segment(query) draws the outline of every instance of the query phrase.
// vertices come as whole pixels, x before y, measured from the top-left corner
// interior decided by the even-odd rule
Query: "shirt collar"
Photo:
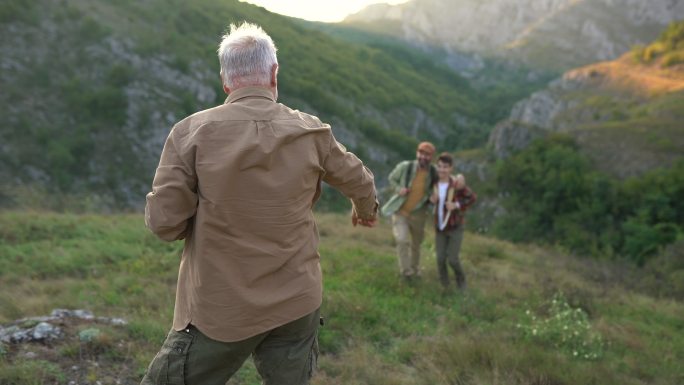
[[[252,97],[256,97],[265,98],[275,102],[274,96],[270,89],[263,87],[243,87],[231,92],[227,98],[224,104],[233,103],[241,99]]]

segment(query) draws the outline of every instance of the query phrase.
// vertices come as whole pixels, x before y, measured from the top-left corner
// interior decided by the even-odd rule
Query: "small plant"
[[[101,336],[101,332],[99,329],[95,328],[90,328],[82,330],[79,333],[79,337],[80,341],[85,342],[92,342],[96,340]]]
[[[493,259],[501,259],[505,257],[504,251],[498,246],[494,245],[488,245],[486,249],[485,250],[486,256]]]
[[[516,325],[525,339],[553,346],[565,352],[574,358],[586,360],[596,360],[602,356],[604,343],[600,335],[592,330],[587,314],[582,308],[572,308],[561,292],[557,293],[551,301],[547,317],[539,317],[530,310],[526,310],[523,321]]]
[[[97,359],[98,356],[105,353],[110,352],[114,349],[114,341],[110,335],[96,328],[88,328],[80,331],[78,334],[80,345],[79,355],[81,354],[92,359]]]

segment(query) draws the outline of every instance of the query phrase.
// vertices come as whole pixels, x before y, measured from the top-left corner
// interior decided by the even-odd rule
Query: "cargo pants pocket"
[[[188,332],[184,331],[179,332],[172,330],[168,335],[161,349],[150,364],[146,373],[140,385],[185,385],[185,365],[187,360],[188,352],[193,340],[194,336]]]
[[[314,340],[312,346],[309,357],[309,379],[311,379],[316,372],[318,367],[318,359],[320,352],[318,338],[318,329],[315,334]]]

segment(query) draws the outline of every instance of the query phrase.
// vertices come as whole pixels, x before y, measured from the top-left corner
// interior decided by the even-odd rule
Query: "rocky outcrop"
[[[0,326],[0,342],[5,343],[12,344],[32,342],[43,342],[57,340],[64,337],[64,333],[59,325],[70,319],[121,326],[126,325],[127,321],[121,318],[96,317],[93,313],[87,310],[78,309],[74,310],[62,309],[56,309],[48,316],[43,316],[23,318],[15,321],[7,326]]]
[[[443,48],[457,57],[457,52],[468,52],[517,59],[527,63],[550,69],[563,70],[603,60],[608,60],[616,58],[635,44],[651,41],[670,22],[684,18],[684,2],[673,0],[493,0],[478,1],[466,0],[449,1],[441,0],[413,0],[406,3],[393,6],[373,6],[348,17],[344,22],[359,25],[373,24],[376,30],[383,20],[398,23],[402,26],[391,32],[414,44]]]
[[[497,158],[506,158],[515,152],[523,149],[529,145],[533,140],[544,136],[546,132],[542,129],[533,126],[529,126],[516,121],[506,120],[496,125],[489,136],[488,146],[493,152]]]
[[[44,9],[35,8],[36,18],[32,23],[19,21],[0,24],[0,33],[8,38],[0,41],[0,82],[4,91],[0,95],[0,112],[4,117],[0,140],[5,146],[0,153],[0,175],[8,174],[15,185],[28,184],[54,187],[58,182],[53,167],[58,161],[45,161],[51,158],[63,159],[64,167],[82,174],[69,183],[71,191],[85,191],[115,196],[119,206],[135,207],[140,205],[141,198],[149,187],[150,179],[168,131],[181,116],[168,111],[180,111],[188,99],[205,105],[212,103],[217,96],[212,83],[216,81],[215,73],[200,62],[189,63],[185,69],[178,65],[172,56],[154,53],[143,54],[137,45],[123,36],[110,34],[82,14],[77,20],[64,20],[65,16],[52,11],[61,5],[54,3]],[[136,164],[139,172],[123,175],[128,164]],[[43,136],[48,145],[36,140],[36,136]],[[83,36],[86,29],[94,36]],[[73,146],[69,140],[83,144]],[[107,117],[98,120],[97,113]]]
[[[78,309],[74,310],[62,309],[54,309],[50,315],[24,318],[14,321],[7,325],[0,325],[0,361],[10,364],[10,370],[14,364],[22,368],[39,368],[49,365],[49,369],[36,376],[9,378],[9,383],[17,383],[66,384],[70,385],[87,384],[117,384],[128,385],[138,384],[140,380],[139,363],[130,356],[131,349],[130,342],[125,338],[127,331],[127,321],[121,318],[112,318],[96,316],[89,310]],[[0,378],[0,383],[6,384],[5,378]],[[32,363],[37,365],[26,366]]]

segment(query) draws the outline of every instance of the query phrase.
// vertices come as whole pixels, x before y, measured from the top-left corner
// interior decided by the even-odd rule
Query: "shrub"
[[[548,314],[541,316],[535,315],[533,311],[526,310],[522,321],[516,326],[524,338],[531,341],[554,347],[564,352],[573,358],[584,360],[595,360],[602,357],[604,344],[602,337],[592,330],[587,314],[583,309],[571,307],[562,293],[556,293],[548,306]]]
[[[662,64],[663,67],[667,67],[679,64],[684,63],[684,52],[672,52],[667,54],[666,54],[663,59]]]
[[[645,46],[641,44],[632,47],[631,53],[633,58],[635,62],[640,63],[644,62],[643,61],[644,56]]]
[[[526,149],[514,155],[498,167],[497,180],[506,198],[503,203],[508,212],[494,224],[498,235],[510,240],[526,242],[531,241],[556,244],[586,255],[601,256],[623,255],[640,265],[682,235],[684,227],[684,203],[680,198],[684,193],[684,161],[680,161],[669,169],[659,169],[625,181],[614,180],[592,169],[587,159],[577,151],[576,145],[570,137],[552,136],[546,139],[536,141]]]

